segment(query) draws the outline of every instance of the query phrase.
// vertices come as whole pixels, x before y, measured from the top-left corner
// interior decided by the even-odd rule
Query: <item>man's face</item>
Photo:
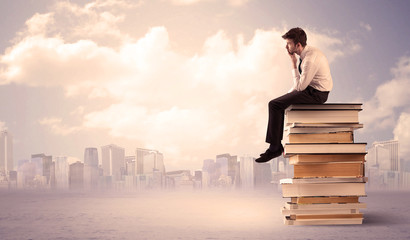
[[[295,54],[296,52],[296,46],[293,41],[294,40],[289,39],[285,39],[286,41],[286,48],[289,54]]]

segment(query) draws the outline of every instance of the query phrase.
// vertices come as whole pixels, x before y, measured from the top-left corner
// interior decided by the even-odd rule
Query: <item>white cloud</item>
[[[410,89],[410,57],[406,56],[401,58],[400,58],[396,66],[392,69],[393,79],[383,84],[378,87],[374,96],[364,104],[364,110],[361,116],[362,120],[367,126],[365,131],[371,131],[375,129],[382,129],[393,128],[395,125],[398,117],[397,113],[409,108],[410,96],[408,93],[408,89]]]
[[[39,119],[39,124],[48,127],[54,134],[58,135],[65,136],[79,131],[80,129],[79,127],[67,126],[69,125],[62,124],[62,119],[60,118],[44,118],[40,120]]]
[[[215,2],[218,0],[164,0],[162,1],[167,1],[173,4],[178,5],[191,5],[196,4],[202,2]],[[232,6],[242,6],[246,4],[250,0],[226,0],[227,3]]]
[[[394,138],[398,140],[400,145],[399,144],[400,157],[403,158],[407,159],[410,154],[410,113],[408,112],[402,112],[397,122],[397,124],[394,130]]]
[[[368,24],[363,22],[360,22],[360,27],[364,28],[365,30],[369,32],[372,31],[372,27]]]
[[[247,43],[242,35],[231,37],[221,30],[207,38],[201,51],[193,56],[186,56],[173,49],[167,28],[161,26],[152,28],[141,38],[133,39],[119,30],[116,24],[127,19],[122,15],[117,15],[103,8],[116,1],[98,1],[82,7],[68,2],[58,3],[55,12],[34,16],[27,24],[27,29],[21,33],[21,38],[1,56],[1,62],[5,67],[0,70],[0,78],[3,84],[12,82],[33,86],[61,86],[69,97],[85,96],[112,100],[112,104],[105,108],[88,112],[82,106],[70,111],[72,116],[82,117],[83,124],[79,126],[63,121],[61,117],[43,118],[38,123],[48,127],[53,133],[65,136],[82,130],[95,129],[105,129],[114,137],[145,143],[144,147],[149,146],[157,148],[175,161],[185,161],[198,157],[205,158],[220,152],[245,153],[255,154],[263,150],[267,118],[267,105],[270,100],[286,92],[291,85],[290,61],[285,49],[285,43],[281,37],[286,30],[257,30]],[[308,31],[308,42],[322,49],[331,62],[345,55],[342,47],[346,45],[342,40],[329,34]],[[107,44],[102,40],[116,38],[116,44]],[[70,20],[68,25],[64,25],[64,17]]]

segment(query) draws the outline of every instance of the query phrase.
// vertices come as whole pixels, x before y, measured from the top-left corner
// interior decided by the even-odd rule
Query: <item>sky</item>
[[[287,92],[291,86],[291,65],[282,35],[292,27],[302,27],[308,35],[307,44],[319,48],[328,57],[334,83],[328,102],[364,103],[359,116],[365,128],[355,133],[355,142],[367,142],[369,147],[375,141],[399,139],[401,158],[406,159],[410,151],[410,44],[409,14],[410,5],[409,1],[349,1],[197,0],[155,0],[147,1],[105,0],[84,1],[28,0],[1,0],[0,7],[0,129],[7,129],[14,137],[14,161],[31,158],[31,154],[42,153],[55,156],[67,156],[83,161],[84,148],[115,144],[126,149],[126,155],[135,155],[136,147],[155,149],[163,153],[167,170],[188,169],[194,170],[202,167],[202,161],[223,153],[241,156],[257,156],[266,149],[267,104],[271,100]]]

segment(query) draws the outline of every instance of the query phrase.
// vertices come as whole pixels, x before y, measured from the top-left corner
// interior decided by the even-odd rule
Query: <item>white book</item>
[[[293,123],[359,123],[358,110],[289,110],[285,112],[285,121],[286,125]]]
[[[294,215],[317,215],[336,214],[353,214],[360,213],[358,209],[339,208],[325,209],[286,209],[285,207],[281,209],[282,214],[287,216]]]
[[[327,133],[346,132],[355,130],[354,128],[350,127],[343,127],[345,128],[340,127],[336,128],[331,127],[325,128],[327,127],[319,128],[311,127],[297,128],[289,127],[285,127],[284,131],[284,135],[286,136],[290,134],[294,134],[313,133]]]
[[[335,110],[337,109],[342,110],[340,109],[347,110],[361,110],[362,108],[362,104],[360,103],[326,103],[324,104],[295,104],[288,107],[287,110],[299,109],[322,110]]]
[[[308,183],[313,184],[334,183],[364,183],[368,181],[368,178],[366,177],[353,178],[349,177],[326,177],[322,178],[304,178],[294,179],[292,178],[280,179],[280,184],[299,184]]]
[[[365,196],[365,183],[332,183],[314,184],[306,183],[308,184],[302,183],[304,184],[282,184],[282,197],[301,197],[322,196]]]

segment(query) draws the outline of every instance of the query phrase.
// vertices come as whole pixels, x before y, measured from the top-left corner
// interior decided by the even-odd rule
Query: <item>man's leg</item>
[[[281,141],[283,136],[284,120],[284,110],[288,107],[293,104],[319,104],[323,103],[327,100],[328,92],[321,92],[311,87],[307,87],[304,91],[295,91],[288,93],[269,102],[269,116],[267,132],[266,138],[266,142],[271,144],[270,145],[269,149],[256,160],[258,162],[264,162],[268,161],[273,158],[277,157],[281,155],[283,151],[283,146],[281,145]]]

